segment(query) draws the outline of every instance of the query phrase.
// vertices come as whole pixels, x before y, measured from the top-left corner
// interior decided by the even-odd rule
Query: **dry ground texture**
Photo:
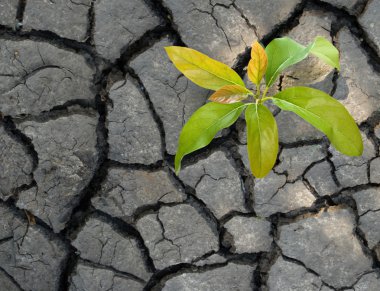
[[[380,289],[380,0],[92,0],[0,0],[0,290],[44,291],[151,290],[220,290],[321,291],[336,290],[375,291]],[[283,74],[272,93],[295,84],[309,85],[330,93],[347,107],[360,127],[365,145],[364,155],[355,159],[342,156],[332,148],[326,138],[294,115],[274,109],[280,132],[280,153],[274,170],[264,179],[254,180],[247,169],[245,125],[241,119],[231,129],[223,131],[209,146],[185,159],[183,170],[177,178],[172,168],[179,131],[191,114],[207,100],[209,92],[192,84],[176,70],[165,55],[163,47],[174,44],[192,47],[230,65],[244,78],[251,44],[256,39],[266,45],[274,38],[287,35],[305,44],[319,34],[330,39],[341,51],[341,72],[333,72],[317,59],[311,58]]]

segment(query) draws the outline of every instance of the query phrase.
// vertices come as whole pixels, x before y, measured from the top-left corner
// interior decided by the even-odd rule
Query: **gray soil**
[[[212,290],[326,291],[333,290],[380,291],[380,0],[375,0],[144,0],[0,0],[0,289],[33,291]],[[341,72],[334,71],[313,56],[283,73],[270,94],[294,85],[308,85],[328,92],[344,104],[359,125],[364,143],[364,156],[354,158],[341,155],[331,147],[326,137],[294,115],[269,106],[279,123],[280,153],[273,171],[264,179],[254,179],[249,173],[247,160],[245,122],[241,119],[231,128],[220,133],[209,146],[185,158],[182,172],[177,177],[172,170],[179,132],[192,113],[206,102],[210,92],[193,84],[177,71],[165,55],[164,46],[178,45],[191,47],[231,66],[245,79],[251,44],[256,39],[266,45],[274,38],[287,35],[306,45],[319,34],[333,42],[341,52]]]

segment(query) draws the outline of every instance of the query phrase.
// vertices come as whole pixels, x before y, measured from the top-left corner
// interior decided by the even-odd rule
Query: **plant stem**
[[[253,97],[256,99],[260,99],[261,89],[260,91],[260,86],[256,84],[257,92],[256,90],[256,95]]]
[[[263,96],[259,99],[264,99],[265,98],[267,93],[269,89],[269,88],[267,85],[263,93]]]

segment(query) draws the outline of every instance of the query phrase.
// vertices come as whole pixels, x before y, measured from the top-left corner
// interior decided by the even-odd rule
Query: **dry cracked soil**
[[[0,0],[0,290],[60,291],[209,290],[329,291],[334,290],[379,291],[380,285],[380,0],[66,0]],[[289,36],[305,44],[319,34],[332,41],[341,50],[341,72],[332,71],[317,59],[311,57],[281,75],[272,93],[294,85],[308,85],[328,92],[345,105],[360,127],[364,143],[363,157],[347,158],[334,150],[324,136],[294,115],[271,108],[279,124],[280,151],[276,165],[267,178],[256,180],[249,174],[247,162],[245,124],[243,120],[218,135],[208,147],[186,158],[182,172],[176,177],[172,167],[179,131],[191,114],[206,101],[210,92],[194,85],[176,70],[165,55],[163,47],[172,44],[195,48],[231,66],[245,79],[251,41],[258,40],[266,45],[275,37]]]

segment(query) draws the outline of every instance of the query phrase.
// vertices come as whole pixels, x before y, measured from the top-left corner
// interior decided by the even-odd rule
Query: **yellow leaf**
[[[217,90],[226,85],[236,85],[245,86],[243,81],[235,71],[226,65],[207,56],[193,49],[176,46],[172,46],[168,47],[164,47],[170,59],[179,71],[183,73],[186,77],[199,86],[208,89]]]
[[[244,87],[237,85],[228,85],[221,88],[210,96],[209,100],[214,102],[226,104],[235,103],[247,98],[249,94],[253,95],[251,91],[250,91]]]
[[[251,53],[251,60],[249,61],[248,68],[248,76],[251,81],[258,86],[259,86],[264,75],[266,71],[268,62],[267,56],[265,50],[259,43],[260,42],[255,41],[252,46]]]

